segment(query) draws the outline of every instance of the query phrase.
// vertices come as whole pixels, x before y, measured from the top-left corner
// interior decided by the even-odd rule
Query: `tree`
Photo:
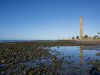
[[[76,36],[76,39],[79,39],[79,36]]]
[[[87,39],[88,37],[88,35],[86,35],[85,34],[84,39]]]
[[[71,38],[74,39],[74,37]]]
[[[99,34],[100,34],[100,32],[96,33]]]
[[[97,35],[98,35],[98,39],[100,39],[100,32],[98,32]]]
[[[98,37],[98,35],[96,35],[95,34],[94,39],[97,39]]]

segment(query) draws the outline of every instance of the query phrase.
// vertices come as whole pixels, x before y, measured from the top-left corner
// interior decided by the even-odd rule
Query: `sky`
[[[84,35],[86,34],[90,36],[93,36],[97,34],[97,32],[100,32],[100,0],[0,0],[0,40],[50,40],[65,39],[70,38],[74,36],[79,36],[80,30],[79,32],[80,22],[80,16],[84,17],[83,18],[83,21]]]

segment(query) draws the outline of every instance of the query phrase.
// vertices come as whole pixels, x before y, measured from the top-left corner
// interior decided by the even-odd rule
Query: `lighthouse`
[[[80,17],[80,39],[84,38],[83,37],[83,19],[81,15]]]

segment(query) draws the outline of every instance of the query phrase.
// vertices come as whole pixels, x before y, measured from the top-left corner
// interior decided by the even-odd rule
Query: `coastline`
[[[16,41],[18,42],[14,41],[10,41],[12,42],[8,41],[4,42],[0,42],[0,44],[31,44],[36,45],[34,44],[45,46],[89,46],[100,45],[100,40],[90,40],[84,39],[86,40],[82,40],[76,39],[78,40],[74,39],[76,40],[52,40],[54,41],[50,40],[39,40],[33,41],[35,40],[23,41]]]

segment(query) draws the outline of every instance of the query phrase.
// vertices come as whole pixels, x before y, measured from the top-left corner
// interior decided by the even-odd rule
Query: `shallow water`
[[[63,65],[62,67],[66,69],[67,67],[67,69],[70,68],[68,69],[72,68],[70,67],[71,65],[74,69],[76,67],[80,69],[76,70],[76,71],[79,75],[78,71],[82,71],[81,72],[82,75],[87,74],[88,75],[87,71],[94,65],[88,63],[90,62],[94,62],[96,60],[100,60],[100,56],[95,56],[97,55],[95,54],[100,52],[100,46],[96,47],[98,46],[94,47],[96,46],[58,46],[54,47],[51,47],[50,49],[50,53],[54,55],[59,59],[63,59],[63,63],[62,61]],[[73,68],[72,70],[69,71],[72,72]],[[70,62],[70,64],[67,63]]]
[[[63,57],[67,58],[68,56],[71,57],[70,60],[73,60],[75,63],[84,65],[85,64],[86,65],[88,59],[93,60],[97,59],[100,60],[100,56],[95,56],[97,55],[95,54],[100,52],[100,49],[97,50],[97,47],[93,49],[89,49],[87,49],[87,47],[83,46],[58,46],[60,47],[56,46],[58,47],[51,47],[50,50],[51,48],[50,52],[55,55],[59,57]],[[89,46],[88,47],[88,48],[91,47],[90,48],[93,46]],[[61,53],[58,55],[56,54]]]
[[[44,50],[42,51],[38,50],[37,53],[33,50],[29,50],[29,51],[24,50],[19,52],[18,55],[11,57],[13,58],[8,58],[10,59],[14,58],[13,59],[10,63],[6,64],[0,64],[0,67],[3,69],[0,69],[0,72],[2,72],[2,75],[6,73],[6,75],[9,75],[13,73],[13,74],[18,75],[47,75],[57,74],[62,75],[88,75],[88,71],[90,70],[92,66],[94,66],[95,61],[98,61],[99,59],[99,64],[100,64],[100,58],[99,54],[98,56],[95,54],[100,53],[100,46],[56,46],[54,47],[49,47],[43,48],[47,50],[47,52],[45,51],[44,53]],[[18,63],[15,63],[15,62],[20,59],[23,60]],[[17,54],[16,50],[11,54],[13,55]],[[34,52],[40,55],[36,55],[34,58]],[[11,66],[7,66],[8,64]],[[100,69],[100,65],[99,65],[99,69]],[[9,50],[8,54],[10,52]],[[49,52],[50,54],[47,53]],[[40,53],[38,52],[40,51]],[[28,62],[27,60],[28,58]],[[41,57],[38,57],[39,56]],[[38,59],[35,59],[36,58]],[[23,61],[25,62],[22,62]],[[5,67],[6,66],[6,69]]]

